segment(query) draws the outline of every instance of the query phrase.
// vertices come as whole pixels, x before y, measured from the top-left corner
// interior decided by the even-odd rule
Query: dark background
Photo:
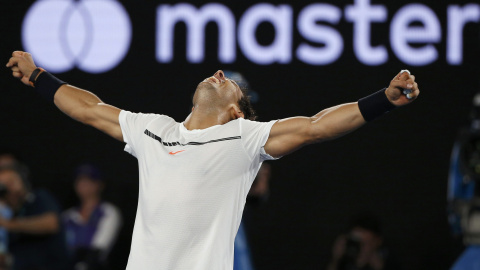
[[[207,27],[206,60],[200,64],[188,64],[185,55],[185,26],[177,26],[174,62],[167,64],[157,63],[155,56],[155,24],[157,7],[165,1],[121,1],[130,16],[132,27],[132,41],[129,53],[116,68],[101,74],[90,74],[77,69],[56,75],[69,83],[96,93],[106,102],[126,110],[167,114],[180,122],[187,116],[191,103],[190,98],[197,83],[220,69],[241,71],[260,97],[256,106],[261,122],[298,115],[310,116],[329,106],[354,101],[387,85],[400,69],[408,68],[416,77],[422,92],[420,98],[410,106],[399,109],[338,140],[308,147],[272,163],[273,173],[270,198],[254,215],[257,225],[250,236],[253,255],[258,269],[321,269],[326,265],[335,236],[344,231],[350,216],[367,211],[381,218],[388,243],[406,269],[448,269],[459,252],[458,243],[450,235],[446,214],[447,179],[451,149],[459,128],[467,124],[472,96],[479,90],[479,24],[467,24],[464,33],[464,64],[452,67],[445,61],[446,5],[468,3],[463,1],[422,1],[434,10],[442,24],[442,41],[436,45],[440,59],[427,66],[411,67],[397,59],[389,44],[389,24],[394,13],[409,1],[372,1],[388,6],[388,22],[372,26],[372,45],[385,44],[389,51],[389,62],[372,68],[359,62],[353,52],[352,25],[343,19],[335,27],[344,38],[344,51],[339,60],[327,66],[313,66],[294,60],[289,64],[256,65],[244,57],[238,47],[236,64],[220,64],[217,57],[217,27],[211,22]],[[138,192],[136,159],[123,151],[124,145],[91,128],[71,120],[11,76],[5,67],[0,73],[0,146],[17,150],[32,169],[34,186],[50,188],[65,209],[75,203],[72,187],[72,172],[76,165],[85,161],[96,162],[105,172],[108,182],[106,197],[121,208],[124,218],[124,227],[112,256],[115,269],[122,269],[126,264],[136,209]],[[6,63],[13,50],[22,50],[21,26],[24,15],[34,1],[1,1],[1,27],[0,62]],[[224,2],[238,18],[254,1]],[[261,42],[268,43],[273,37],[271,25],[261,24],[257,33]],[[300,10],[311,2],[283,2],[293,7],[295,21]],[[354,1],[328,1],[342,9]],[[302,41],[294,23],[294,49]],[[197,1],[193,4],[199,7],[207,1]]]

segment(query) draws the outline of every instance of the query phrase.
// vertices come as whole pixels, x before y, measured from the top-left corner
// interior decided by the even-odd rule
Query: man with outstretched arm
[[[233,269],[233,243],[240,221],[247,193],[263,161],[282,157],[306,145],[333,139],[355,130],[367,122],[397,107],[409,104],[419,96],[419,90],[414,76],[407,71],[399,73],[390,83],[389,87],[352,103],[347,103],[326,109],[311,117],[295,117],[267,122],[257,122],[246,93],[233,81],[227,78],[221,70],[198,84],[193,99],[192,111],[183,122],[179,123],[165,115],[133,113],[105,104],[94,94],[67,84],[35,65],[30,53],[15,51],[6,66],[11,68],[14,77],[19,78],[24,84],[33,86],[38,93],[55,103],[58,108],[73,119],[92,126],[125,143],[125,150],[137,158],[139,166],[139,200],[129,259],[127,269],[183,269],[187,270],[198,269],[218,270]]]

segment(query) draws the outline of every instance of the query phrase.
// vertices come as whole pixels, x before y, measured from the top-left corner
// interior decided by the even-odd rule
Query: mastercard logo
[[[41,0],[34,3],[24,17],[22,28],[22,40],[25,51],[32,53],[38,65],[54,73],[66,72],[74,68],[90,73],[103,73],[116,67],[125,57],[129,49],[132,35],[131,22],[128,14],[125,9],[117,0],[82,0],[78,1],[68,0]]]

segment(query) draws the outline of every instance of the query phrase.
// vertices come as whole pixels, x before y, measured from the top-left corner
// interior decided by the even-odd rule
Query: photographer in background
[[[0,226],[9,232],[9,250],[13,257],[13,270],[62,270],[66,268],[66,262],[65,241],[63,232],[60,225],[59,216],[59,208],[53,197],[46,190],[40,190],[32,191],[27,178],[28,172],[27,168],[14,160],[10,162],[2,162],[0,169],[0,185],[5,189],[5,193],[2,199],[7,206],[13,211],[13,216],[10,220],[0,217]]]
[[[353,220],[350,225],[347,233],[338,237],[334,245],[332,252],[332,258],[326,270],[396,270],[400,269],[397,263],[393,261],[391,255],[388,250],[383,244],[383,238],[380,223],[374,216],[366,215],[361,215]]]

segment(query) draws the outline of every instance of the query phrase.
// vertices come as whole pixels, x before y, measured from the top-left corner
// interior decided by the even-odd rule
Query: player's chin
[[[207,81],[203,81],[198,84],[197,89],[207,89],[214,90],[216,89],[215,85],[211,82]]]

